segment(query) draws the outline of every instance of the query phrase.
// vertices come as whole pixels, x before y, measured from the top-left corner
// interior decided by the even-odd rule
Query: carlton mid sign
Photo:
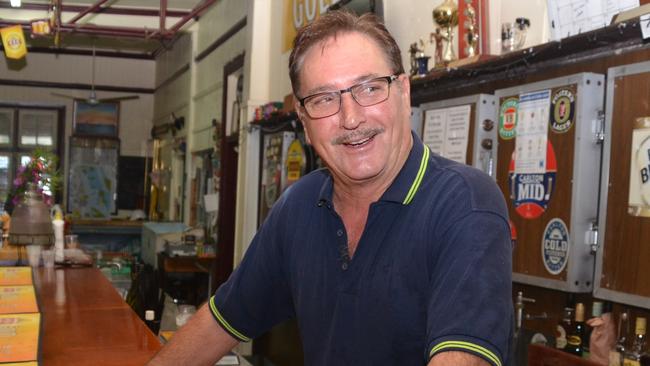
[[[292,44],[298,29],[314,20],[321,14],[325,13],[330,6],[341,1],[339,0],[284,0],[284,35],[282,53],[287,52],[292,48]]]

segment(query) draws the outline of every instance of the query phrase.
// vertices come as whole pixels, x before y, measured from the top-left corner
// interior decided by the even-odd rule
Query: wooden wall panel
[[[551,219],[561,218],[571,233],[571,212],[573,161],[573,154],[576,128],[575,123],[568,132],[561,134],[555,133],[549,130],[548,139],[553,147],[557,162],[556,182],[553,187],[552,193],[546,210],[540,217],[533,219],[525,219],[515,211],[513,192],[510,187],[509,166],[515,146],[516,139],[505,140],[499,137],[497,173],[497,182],[504,194],[509,210],[510,219],[517,231],[517,238],[513,254],[513,272],[545,278],[564,281],[567,277],[567,267],[557,275],[553,275],[546,270],[542,259],[541,246],[546,226]],[[500,98],[499,105],[506,99],[512,97],[518,97],[518,95],[514,95]],[[577,104],[581,96],[577,94],[576,100]]]
[[[650,297],[650,278],[644,270],[650,261],[650,218],[638,217],[628,214],[628,202],[633,124],[637,117],[650,116],[650,72],[620,77],[608,81],[615,83],[612,115],[611,136],[611,144],[610,173],[608,185],[607,220],[605,231],[603,261],[603,274],[601,280],[601,286],[608,289]]]

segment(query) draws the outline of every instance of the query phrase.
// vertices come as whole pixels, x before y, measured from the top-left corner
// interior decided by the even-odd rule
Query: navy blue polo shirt
[[[308,174],[285,191],[254,238],[241,264],[210,300],[210,308],[217,322],[232,336],[242,341],[247,341],[260,335],[275,325],[290,318],[297,318],[307,365],[425,365],[433,354],[450,350],[470,352],[497,366],[507,364],[513,320],[511,296],[511,244],[506,207],[502,195],[491,178],[477,170],[430,153],[417,136],[413,135],[414,143],[404,167],[381,199],[370,206],[367,222],[353,258],[347,257],[347,240],[345,228],[332,203],[333,183],[328,170],[319,170]]]

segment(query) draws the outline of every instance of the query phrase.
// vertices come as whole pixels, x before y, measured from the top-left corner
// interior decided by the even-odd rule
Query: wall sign
[[[629,181],[628,214],[635,216],[650,217],[650,117],[636,118],[633,128]]]
[[[286,178],[287,183],[285,184],[288,186],[292,184],[298,180],[304,173],[306,165],[306,161],[305,152],[302,144],[300,140],[296,138],[296,139],[292,141],[288,148],[286,161],[284,167]]]
[[[565,223],[560,218],[553,218],[547,225],[544,231],[544,235],[542,241],[542,257],[546,270],[553,275],[557,275],[563,271],[568,261],[569,253],[569,232]]]
[[[544,173],[528,173],[520,174],[516,173],[515,168],[516,155],[514,151],[509,166],[509,175],[510,197],[517,213],[525,219],[534,219],[539,217],[544,213],[547,208],[552,195],[556,178],[557,167],[557,163],[553,147],[550,141],[548,141],[546,151],[546,165]]]
[[[469,137],[470,123],[471,105],[467,104],[458,106],[427,110],[425,112],[423,132],[422,137],[423,141],[434,153],[463,164],[467,163],[467,149]]]
[[[569,131],[575,120],[575,86],[568,87],[564,87],[553,90],[551,99],[550,120],[550,125],[551,131],[558,133],[564,133]]]
[[[526,93],[522,93],[519,97],[518,113],[516,131],[515,149],[517,157],[515,164],[515,172],[518,174],[535,174],[544,173],[546,164],[546,149],[548,137],[548,116],[550,104],[550,90],[544,90]]]
[[[330,6],[339,2],[341,0],[284,0],[284,32],[282,51],[284,53],[292,49],[293,45],[293,41],[296,35],[298,29],[307,24],[310,23],[321,14],[325,13]]]
[[[518,97],[511,97],[513,98],[508,98],[503,101],[500,108],[499,121],[499,136],[505,140],[509,140],[515,137],[516,133],[517,119],[517,114],[519,99]]]

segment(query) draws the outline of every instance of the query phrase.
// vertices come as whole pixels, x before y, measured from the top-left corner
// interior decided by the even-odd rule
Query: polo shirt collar
[[[413,142],[411,150],[405,163],[394,181],[380,199],[380,201],[387,201],[396,202],[405,205],[410,204],[419,188],[427,168],[430,154],[429,150],[415,133],[411,131]],[[333,193],[333,182],[331,174],[330,173],[323,183],[319,192],[318,205],[321,206],[325,203],[331,205]]]
[[[427,168],[430,152],[415,133],[411,131],[413,142],[411,150],[407,159],[404,165],[393,182],[379,200],[396,202],[405,205],[410,204],[419,188]]]

